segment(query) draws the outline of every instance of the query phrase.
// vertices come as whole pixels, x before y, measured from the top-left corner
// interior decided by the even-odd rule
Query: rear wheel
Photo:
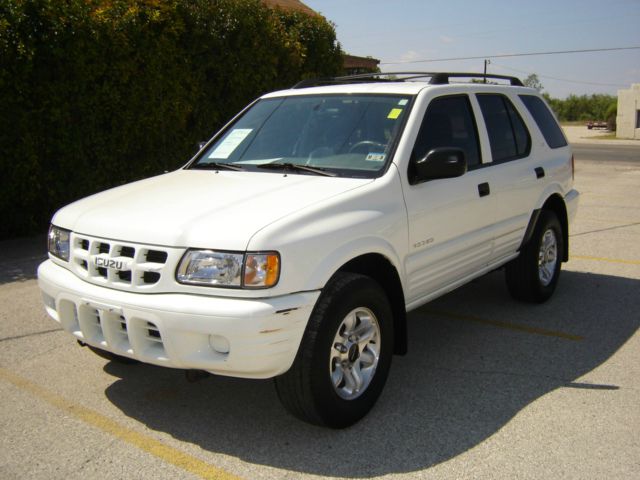
[[[380,394],[386,381],[393,352],[393,325],[391,309],[385,293],[375,281],[363,275],[348,273],[339,273],[329,283],[315,306],[293,365],[289,371],[275,379],[276,387],[281,402],[293,415],[307,422],[334,428],[344,428],[358,421],[372,408]]]
[[[510,294],[516,299],[529,302],[541,303],[549,299],[555,290],[560,273],[561,263],[564,253],[564,247],[562,227],[555,213],[544,209],[539,217],[531,239],[522,249],[519,256],[507,264],[506,271],[506,281]]]

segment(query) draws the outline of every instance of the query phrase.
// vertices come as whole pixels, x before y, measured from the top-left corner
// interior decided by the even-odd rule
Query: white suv
[[[508,289],[516,299],[537,302],[548,300],[557,285],[561,262],[568,260],[568,225],[576,213],[578,194],[573,188],[573,161],[570,147],[550,110],[537,92],[511,77],[489,76],[503,84],[461,82],[459,78],[488,78],[473,74],[395,74],[391,79],[382,74],[305,82],[289,90],[268,94],[255,101],[213,137],[183,169],[106,191],[68,205],[55,213],[49,235],[49,259],[39,266],[39,282],[48,314],[81,342],[117,358],[129,358],[156,365],[247,378],[274,378],[279,397],[290,412],[309,422],[339,428],[353,424],[372,408],[386,381],[393,355],[406,352],[406,313],[496,268],[505,266]]]

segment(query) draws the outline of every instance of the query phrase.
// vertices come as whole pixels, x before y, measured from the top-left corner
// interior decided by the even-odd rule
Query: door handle
[[[544,168],[540,167],[536,167],[534,171],[535,171],[537,180],[538,179],[542,178],[546,175],[545,174]]]
[[[490,188],[489,183],[485,182],[478,185],[478,192],[480,197],[488,196],[490,193]]]

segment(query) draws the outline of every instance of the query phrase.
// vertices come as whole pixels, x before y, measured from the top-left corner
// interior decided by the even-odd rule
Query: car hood
[[[136,182],[99,193],[73,203],[58,211],[53,220],[54,225],[87,235],[116,240],[166,246],[244,250],[252,236],[262,228],[296,211],[371,182],[371,179],[355,179],[274,173],[189,170],[179,170],[174,172]]]

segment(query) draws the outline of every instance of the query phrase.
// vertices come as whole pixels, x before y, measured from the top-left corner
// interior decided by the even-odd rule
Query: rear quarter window
[[[532,95],[519,95],[520,98],[528,110],[531,114],[550,148],[560,148],[566,146],[567,142],[555,118],[545,103],[539,97]]]

